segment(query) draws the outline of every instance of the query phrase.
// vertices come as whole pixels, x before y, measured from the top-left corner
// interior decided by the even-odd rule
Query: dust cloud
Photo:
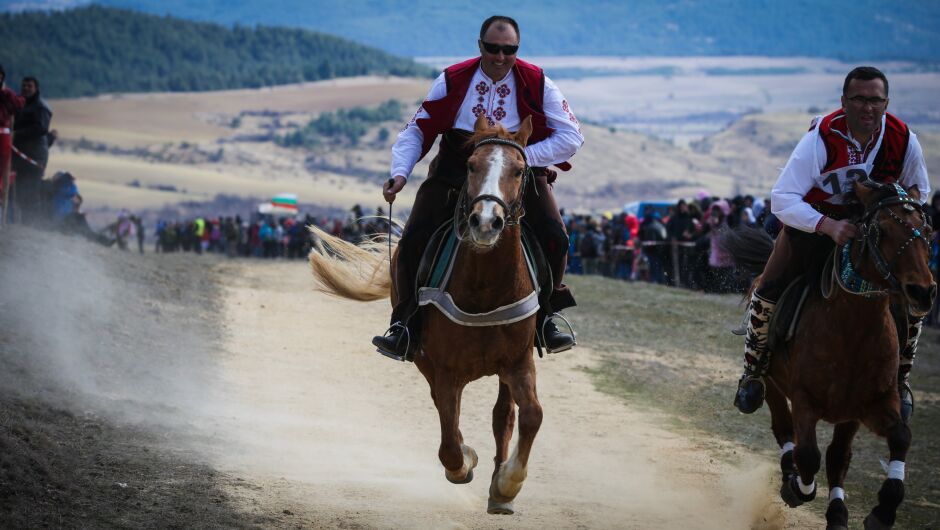
[[[0,359],[7,369],[0,373],[0,385],[17,393],[139,425],[161,434],[167,443],[223,472],[246,478],[253,486],[228,492],[252,510],[298,518],[315,527],[448,528],[663,528],[801,528],[819,522],[773,510],[773,467],[750,455],[731,463],[712,456],[732,452],[711,438],[671,432],[663,418],[625,406],[620,400],[598,392],[584,369],[599,359],[588,349],[538,360],[539,394],[546,415],[530,461],[528,478],[516,503],[517,515],[507,518],[484,513],[495,451],[490,422],[498,385],[492,377],[469,385],[462,401],[461,430],[481,457],[475,480],[464,487],[448,484],[437,459],[440,425],[425,382],[412,364],[394,363],[375,354],[367,340],[387,323],[388,302],[351,303],[316,294],[305,263],[220,262],[190,255],[145,257],[92,246],[85,242],[18,229],[0,237]]]
[[[207,314],[214,312],[213,285],[195,263],[189,267],[170,266],[165,272],[158,262],[83,241],[20,227],[5,229],[0,244],[0,326],[0,352],[5,368],[0,374],[0,384],[9,392],[40,399],[80,412],[89,411],[124,422],[165,428],[189,426],[202,414],[213,372],[213,338],[218,333]]]

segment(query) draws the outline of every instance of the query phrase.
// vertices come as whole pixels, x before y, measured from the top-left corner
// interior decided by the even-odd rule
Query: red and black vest
[[[835,206],[827,203],[835,196],[825,183],[833,179],[833,175],[848,167],[860,164],[860,160],[853,160],[849,149],[854,149],[846,138],[849,134],[845,121],[844,111],[840,109],[824,117],[811,127],[810,131],[818,127],[818,133],[826,149],[827,159],[815,186],[804,197],[804,201],[817,206]],[[891,184],[899,180],[902,172],[910,136],[909,128],[905,123],[890,113],[886,113],[884,123],[885,131],[871,169],[867,176],[877,182]],[[844,189],[848,183],[843,180],[840,186]],[[830,189],[834,183],[828,183]]]
[[[474,75],[479,67],[481,58],[477,57],[447,67],[444,71],[447,92],[444,98],[432,101],[423,101],[422,106],[429,115],[429,118],[417,118],[416,123],[423,135],[422,151],[419,160],[427,154],[438,136],[453,127]],[[531,116],[533,129],[528,144],[534,144],[547,138],[555,130],[548,126],[543,108],[545,79],[544,71],[533,64],[517,59],[512,70],[516,85],[517,108],[520,120],[524,120],[527,116]],[[571,167],[568,161],[555,165],[561,169],[567,170]]]

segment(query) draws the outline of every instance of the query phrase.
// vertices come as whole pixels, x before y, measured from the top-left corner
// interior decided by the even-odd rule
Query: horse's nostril
[[[937,290],[936,284],[926,287],[915,285],[909,285],[905,286],[906,293],[911,301],[926,305],[931,305],[935,299]]]
[[[492,226],[493,230],[498,231],[502,229],[504,224],[503,218],[501,217],[496,217],[492,223]]]
[[[468,222],[470,226],[474,228],[478,228],[480,224],[480,216],[476,213],[474,213],[469,216]]]

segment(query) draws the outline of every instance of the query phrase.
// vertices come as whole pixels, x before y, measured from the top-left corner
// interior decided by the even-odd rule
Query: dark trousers
[[[788,227],[781,231],[777,238],[771,255],[764,269],[761,286],[757,290],[757,294],[766,299],[774,302],[778,301],[783,292],[790,283],[799,276],[808,272],[823,262],[836,245],[829,236],[804,232]]]
[[[43,170],[30,164],[14,159],[13,166],[17,174],[14,195],[16,207],[24,224],[37,224],[44,220],[45,215],[41,192],[42,186]]]
[[[392,314],[391,322],[408,322],[413,332],[420,328],[414,325],[413,317],[417,314],[416,285],[416,276],[423,252],[433,234],[438,227],[453,216],[459,194],[466,176],[466,157],[462,163],[454,164],[452,160],[443,159],[449,152],[442,144],[441,151],[432,163],[429,178],[420,186],[410,215],[398,244],[398,256],[396,264],[395,285],[397,301]],[[548,314],[576,305],[572,295],[562,281],[567,262],[568,238],[560,213],[554,199],[547,171],[536,168],[534,181],[525,192],[523,204],[526,212],[524,220],[532,229],[544,252],[552,273],[554,288],[551,297],[543,304],[542,312]]]

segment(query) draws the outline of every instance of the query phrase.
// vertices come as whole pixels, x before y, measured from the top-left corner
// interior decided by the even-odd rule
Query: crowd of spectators
[[[740,225],[761,226],[774,237],[782,227],[770,210],[769,199],[757,200],[750,195],[724,199],[702,193],[693,200],[680,199],[675,204],[653,203],[639,203],[639,212],[626,211],[616,214],[592,215],[588,214],[574,215],[563,214],[569,234],[569,272],[575,274],[597,274],[629,281],[641,281],[678,286],[709,292],[728,292],[741,289],[746,279],[735,276],[731,257],[723,253],[721,245],[713,244],[726,231]]]
[[[244,220],[240,215],[207,218],[201,217],[185,221],[158,221],[155,230],[155,252],[169,253],[174,252],[217,253],[233,257],[245,257],[300,259],[308,256],[314,241],[307,226],[317,226],[332,235],[350,241],[357,242],[377,234],[385,234],[388,229],[388,222],[383,220],[384,213],[380,207],[373,216],[365,216],[360,206],[356,205],[344,219],[329,217],[318,218],[311,215],[282,216],[253,214]]]

